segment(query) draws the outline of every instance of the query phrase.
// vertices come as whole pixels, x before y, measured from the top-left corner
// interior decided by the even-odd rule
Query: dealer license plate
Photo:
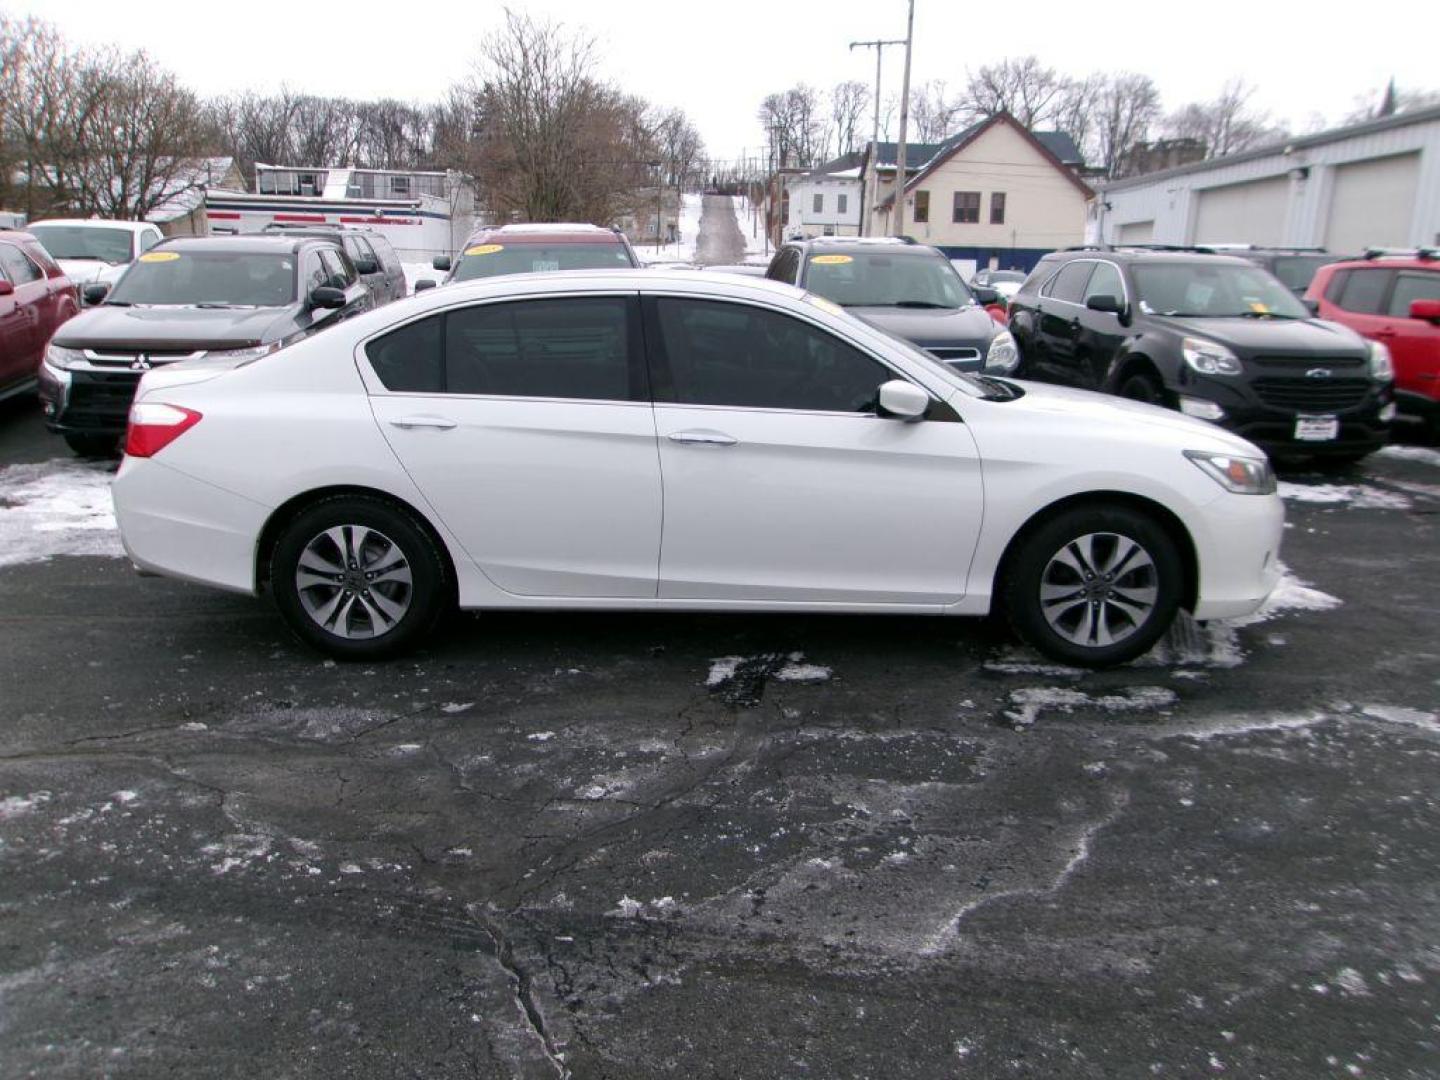
[[[1295,437],[1296,441],[1328,441],[1338,438],[1340,423],[1335,415],[1300,415],[1296,417]]]

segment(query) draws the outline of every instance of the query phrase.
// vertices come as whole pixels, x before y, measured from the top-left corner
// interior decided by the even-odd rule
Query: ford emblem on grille
[[[130,365],[130,370],[135,371],[145,371],[152,368],[147,356],[141,354]]]
[[[1329,378],[1332,374],[1331,369],[1321,368],[1311,368],[1306,373],[1307,378]]]

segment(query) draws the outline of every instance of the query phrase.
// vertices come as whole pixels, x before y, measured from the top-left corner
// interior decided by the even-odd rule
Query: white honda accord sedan
[[[819,298],[773,282],[706,274],[591,271],[505,277],[423,293],[237,367],[185,362],[147,374],[139,389],[113,498],[125,547],[139,569],[273,598],[299,637],[338,657],[371,659],[413,646],[448,607],[983,615],[999,607],[1032,645],[1061,660],[1097,666],[1126,661],[1152,646],[1182,606],[1200,620],[1251,613],[1277,584],[1283,511],[1265,455],[1252,444],[1205,422],[1110,396],[961,373]]]

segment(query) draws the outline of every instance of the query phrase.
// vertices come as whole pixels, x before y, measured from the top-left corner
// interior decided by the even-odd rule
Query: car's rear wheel
[[[1156,378],[1147,372],[1137,372],[1128,376],[1119,386],[1118,395],[1128,399],[1159,406],[1166,404],[1163,388]]]
[[[1131,660],[1147,651],[1169,627],[1179,606],[1183,578],[1181,559],[1175,543],[1155,520],[1136,510],[1115,506],[1092,506],[1066,510],[1026,538],[1012,560],[1005,590],[1005,602],[1012,625],[1023,638],[1050,657],[1087,666],[1106,666]]]
[[[270,561],[270,583],[278,608],[298,637],[337,658],[367,660],[396,655],[413,646],[433,625],[446,606],[449,593],[446,565],[434,539],[411,514],[382,500],[363,496],[337,496],[320,502],[300,513],[282,529]]]
[[[81,458],[104,458],[118,456],[120,449],[120,442],[117,437],[67,433],[63,437],[70,449]]]

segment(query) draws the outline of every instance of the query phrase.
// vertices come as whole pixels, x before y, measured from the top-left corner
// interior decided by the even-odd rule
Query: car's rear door
[[[36,373],[46,341],[46,329],[57,320],[54,311],[55,302],[43,271],[16,245],[0,241],[0,268],[15,290],[9,298],[15,306],[5,333],[9,360],[2,361],[8,369],[7,382]]]
[[[983,503],[978,453],[968,428],[947,410],[937,410],[937,418],[910,423],[878,416],[873,403],[880,384],[898,376],[880,360],[809,320],[765,306],[737,301],[659,295],[644,300],[665,508],[659,594],[662,599],[941,606],[960,597],[981,524]]]
[[[463,548],[500,589],[528,597],[654,598],[660,546],[662,494],[654,415],[646,382],[637,298],[632,294],[599,293],[475,303],[430,315],[369,342],[364,348],[372,406],[382,431],[402,464]]]
[[[1094,388],[1090,372],[1077,362],[1077,347],[1082,328],[1083,298],[1087,281],[1095,265],[1093,260],[1073,260],[1063,264],[1041,289],[1037,304],[1037,336],[1040,347],[1037,359],[1030,369],[1031,374],[1049,381],[1087,388]]]

